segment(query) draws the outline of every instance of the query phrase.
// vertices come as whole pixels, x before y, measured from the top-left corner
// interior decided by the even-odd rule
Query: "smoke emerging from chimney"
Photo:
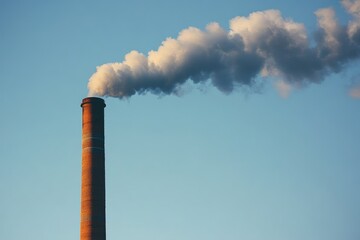
[[[303,24],[282,17],[281,13],[277,9],[251,13],[248,17],[236,17],[230,20],[229,30],[225,30],[217,23],[210,23],[203,31],[194,27],[190,27],[181,31],[176,39],[172,38],[167,38],[156,51],[150,51],[147,56],[136,51],[132,51],[125,56],[125,60],[120,63],[110,63],[99,66],[90,79],[88,85],[90,96],[108,96],[120,98],[126,98],[136,94],[143,94],[149,92],[156,94],[177,94],[183,83],[190,80],[195,83],[210,81],[216,88],[225,93],[229,93],[241,86],[254,86],[256,76],[268,76],[278,78],[281,82],[277,86],[285,95],[294,86],[300,86],[307,83],[321,82],[327,74],[341,71],[345,64],[360,57],[360,0],[341,0],[343,5],[353,19],[345,26],[340,25],[336,19],[335,12],[330,8],[321,9],[315,12],[318,20],[318,29],[314,35],[314,39],[310,40]]]

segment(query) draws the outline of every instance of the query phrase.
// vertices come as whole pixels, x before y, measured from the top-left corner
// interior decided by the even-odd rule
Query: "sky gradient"
[[[209,81],[200,84],[186,83],[177,95],[135,95],[128,99],[106,98],[105,121],[107,239],[152,240],[238,240],[358,240],[360,236],[360,174],[360,101],[353,87],[359,85],[359,61],[351,61],[339,72],[330,74],[320,83],[306,84],[282,96],[276,89],[276,78],[256,76],[261,84],[255,89],[241,87],[226,95],[212,86]],[[180,31],[191,26],[204,30],[208,23],[217,22],[222,28],[228,29],[230,19],[269,9],[278,9],[284,18],[303,23],[311,40],[318,26],[314,12],[321,8],[332,7],[340,23],[346,25],[351,18],[338,0],[316,0],[301,4],[294,0],[267,1],[263,0],[246,1],[160,1],[20,1],[1,1],[0,10],[0,84],[1,88],[0,147],[0,239],[79,239],[81,155],[81,100],[88,95],[87,83],[97,67],[105,63],[122,62],[126,54],[135,49],[144,54],[157,49],[167,37],[176,38]]]

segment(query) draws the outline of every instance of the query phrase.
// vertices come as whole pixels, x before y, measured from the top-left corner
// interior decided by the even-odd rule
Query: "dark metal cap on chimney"
[[[82,100],[81,107],[86,104],[98,104],[103,105],[104,108],[106,106],[105,102],[102,98],[94,97],[88,97],[86,98],[85,98]]]

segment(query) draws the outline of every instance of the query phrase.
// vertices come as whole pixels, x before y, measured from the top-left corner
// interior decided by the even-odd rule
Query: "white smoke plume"
[[[129,97],[135,94],[143,94],[149,92],[156,94],[176,94],[184,83],[190,80],[195,83],[210,81],[218,89],[223,92],[228,93],[241,86],[254,86],[257,75],[277,77],[281,81],[279,86],[286,96],[291,87],[313,82],[321,82],[327,74],[340,71],[346,63],[360,57],[360,0],[341,0],[342,4],[353,18],[346,26],[340,25],[336,19],[335,12],[330,8],[321,9],[315,12],[318,19],[318,29],[314,35],[315,43],[311,44],[304,25],[282,17],[280,12],[276,10],[270,10],[252,13],[247,17],[235,17],[230,22],[229,30],[225,30],[217,23],[210,23],[203,31],[194,27],[190,27],[181,31],[176,39],[172,38],[167,38],[156,51],[151,51],[146,55],[133,50],[127,54],[124,61],[120,63],[110,63],[99,66],[96,71],[91,77],[88,84],[89,95],[106,96],[121,98]]]

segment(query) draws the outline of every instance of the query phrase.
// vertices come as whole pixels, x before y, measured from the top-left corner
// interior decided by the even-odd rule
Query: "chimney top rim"
[[[99,104],[103,106],[104,108],[106,105],[104,99],[97,97],[87,97],[83,99],[81,105],[82,108],[84,104]]]

